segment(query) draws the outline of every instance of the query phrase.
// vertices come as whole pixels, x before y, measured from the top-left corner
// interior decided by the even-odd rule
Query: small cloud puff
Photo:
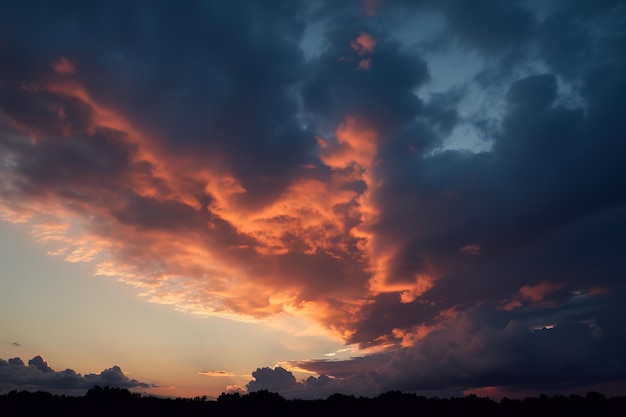
[[[76,71],[75,65],[67,58],[63,56],[56,60],[52,63],[52,67],[54,71],[58,74],[63,75],[70,74],[74,74]]]

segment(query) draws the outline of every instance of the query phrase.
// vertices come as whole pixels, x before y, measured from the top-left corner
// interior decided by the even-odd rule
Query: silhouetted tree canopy
[[[235,393],[223,393],[215,400],[207,400],[207,396],[188,398],[165,398],[139,394],[122,388],[94,386],[83,396],[55,395],[47,392],[13,391],[0,394],[0,415],[13,416],[28,416],[40,413],[89,416],[97,415],[132,414],[158,416],[221,416],[250,415],[254,413],[271,413],[275,416],[290,415],[317,415],[321,413],[343,413],[373,415],[391,415],[402,412],[426,417],[452,415],[475,416],[531,416],[577,415],[626,416],[626,397],[609,397],[597,392],[590,392],[585,395],[553,396],[542,395],[520,399],[510,399],[505,397],[499,402],[486,397],[471,396],[446,398],[431,398],[398,391],[389,391],[374,397],[359,397],[338,393],[333,394],[322,400],[286,399],[278,393],[262,390],[245,394]]]

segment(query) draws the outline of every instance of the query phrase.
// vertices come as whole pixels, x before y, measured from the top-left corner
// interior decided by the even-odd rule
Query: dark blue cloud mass
[[[626,381],[626,333],[619,323],[624,316],[626,264],[626,129],[622,112],[626,105],[626,5],[620,1],[291,1],[175,2],[171,1],[47,2],[25,0],[0,5],[0,216],[48,224],[72,220],[107,259],[107,271],[185,308],[208,314],[262,318],[284,312],[308,315],[364,352],[361,357],[339,362],[304,358],[291,364],[315,373],[313,379],[298,382],[287,369],[258,368],[247,390],[271,389],[301,397],[323,396],[335,391],[374,393],[386,390],[458,393],[491,386],[511,392],[605,386]],[[13,360],[0,365],[4,381],[25,370],[39,378],[86,383],[89,377],[56,372],[35,358],[27,367]],[[96,378],[124,377],[119,368],[112,368]]]
[[[147,388],[151,385],[126,377],[120,367],[116,366],[106,369],[98,374],[88,374],[82,375],[69,368],[63,371],[54,371],[40,355],[29,360],[27,365],[18,357],[6,360],[0,359],[0,392],[30,390],[37,391],[41,390],[56,393],[83,395],[89,389],[95,386],[104,386],[130,389]]]

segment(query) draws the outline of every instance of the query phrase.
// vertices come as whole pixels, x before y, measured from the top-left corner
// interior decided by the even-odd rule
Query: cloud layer
[[[41,356],[35,356],[25,364],[19,357],[11,358],[7,360],[0,359],[0,391],[5,393],[12,390],[21,391],[25,390],[34,391],[45,391],[55,393],[82,395],[89,389],[97,385],[118,388],[149,388],[148,384],[129,378],[124,374],[118,365],[104,370],[98,374],[93,373],[82,375],[71,369],[67,369],[63,371],[54,371]]]
[[[281,313],[310,316],[350,344],[382,352],[345,362],[304,361],[296,365],[322,375],[310,384],[349,381],[364,389],[459,390],[485,386],[574,385],[626,378],[625,333],[615,322],[623,316],[626,236],[625,131],[622,115],[626,94],[623,21],[626,11],[620,2],[455,2],[300,2],[232,3],[111,2],[13,3],[0,8],[0,215],[6,220],[31,224],[34,236],[55,246],[51,253],[72,262],[94,262],[97,274],[111,276],[143,289],[148,300],[195,312],[255,321]],[[454,57],[466,57],[479,70],[454,84]],[[488,150],[470,152],[472,140]]]

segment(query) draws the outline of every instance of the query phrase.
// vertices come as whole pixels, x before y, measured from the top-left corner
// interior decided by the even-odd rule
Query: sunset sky
[[[310,1],[6,1],[0,3],[0,394],[16,389],[81,395],[94,384],[117,386],[148,394],[187,397],[269,389],[289,398],[324,398],[335,392],[366,396],[397,390],[444,397],[475,393],[492,397],[597,391],[626,395],[626,5],[623,1],[380,0]]]

